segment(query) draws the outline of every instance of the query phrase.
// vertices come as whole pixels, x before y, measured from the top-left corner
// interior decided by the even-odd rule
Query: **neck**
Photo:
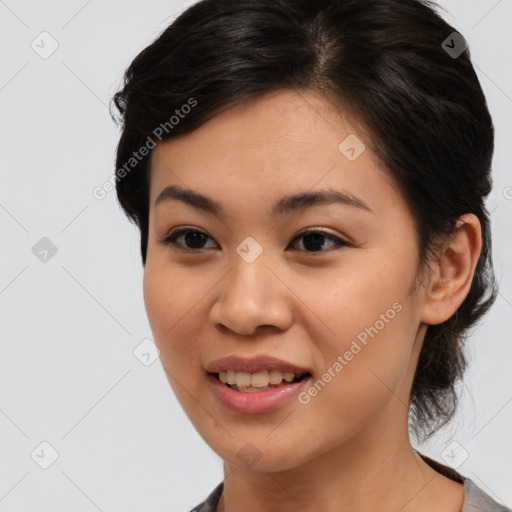
[[[424,462],[411,446],[407,429],[384,429],[374,427],[347,442],[289,470],[274,472],[258,472],[224,462],[224,489],[216,512],[232,512],[240,510],[247,512],[268,512],[272,511],[289,512],[300,510],[346,511],[417,512],[432,510],[455,512],[460,510],[463,500],[463,486],[441,475]]]

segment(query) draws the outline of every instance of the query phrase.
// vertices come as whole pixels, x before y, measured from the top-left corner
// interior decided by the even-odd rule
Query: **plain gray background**
[[[144,309],[138,232],[122,214],[113,191],[103,200],[94,199],[91,191],[112,176],[118,133],[106,106],[118,87],[124,70],[135,56],[193,2],[150,0],[145,2],[88,0],[56,1],[0,0],[0,173],[0,216],[1,236],[0,301],[0,512],[158,511],[185,511],[199,503],[222,479],[222,463],[197,434],[174,397],[158,359],[147,367],[133,352],[151,333]],[[462,400],[459,414],[452,424],[420,450],[440,461],[449,462],[497,500],[512,505],[512,392],[510,331],[512,311],[511,260],[512,196],[511,151],[512,73],[512,0],[448,0],[439,3],[451,13],[445,16],[468,40],[474,63],[485,92],[496,128],[495,186],[487,204],[492,212],[495,268],[502,287],[495,307],[471,338],[470,353],[472,363],[461,388]]]

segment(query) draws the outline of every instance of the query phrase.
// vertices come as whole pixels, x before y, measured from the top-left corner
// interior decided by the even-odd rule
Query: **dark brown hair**
[[[412,387],[410,406],[410,426],[415,434],[425,439],[452,417],[458,402],[454,387],[466,367],[463,344],[468,331],[490,307],[497,294],[492,266],[490,224],[484,201],[492,186],[490,173],[495,133],[486,102],[467,50],[456,56],[442,42],[449,41],[449,48],[462,44],[458,34],[435,10],[434,2],[413,0],[202,0],[186,10],[152,43],[135,58],[125,73],[123,87],[113,98],[122,132],[117,150],[116,173],[117,197],[126,214],[140,228],[142,261],[145,266],[148,234],[150,154],[127,169],[127,163],[139,149],[192,131],[219,112],[242,101],[280,89],[309,90],[319,92],[339,106],[347,106],[369,133],[366,141],[398,185],[414,217],[421,260],[424,264],[438,236],[450,234],[459,215],[474,213],[482,225],[483,246],[470,291],[456,313],[444,323],[428,327]]]

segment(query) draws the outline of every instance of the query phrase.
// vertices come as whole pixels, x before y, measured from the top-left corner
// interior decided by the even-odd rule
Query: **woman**
[[[424,440],[449,421],[457,405],[454,386],[466,367],[461,343],[466,332],[489,309],[496,295],[492,266],[489,216],[484,201],[491,189],[490,169],[493,150],[493,125],[463,37],[441,19],[430,3],[416,0],[203,0],[187,10],[133,61],[114,100],[124,125],[117,152],[117,194],[125,213],[140,227],[146,311],[168,381],[194,427],[224,462],[224,479],[196,511],[345,510],[421,511],[507,511],[469,479],[413,450],[408,431]]]

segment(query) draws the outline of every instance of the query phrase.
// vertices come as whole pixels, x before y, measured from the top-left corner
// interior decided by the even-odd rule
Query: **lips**
[[[288,403],[305,387],[312,377],[312,369],[267,355],[262,355],[251,357],[243,357],[234,355],[214,360],[209,363],[206,368],[208,381],[215,396],[223,407],[233,412],[244,414],[268,413],[276,410]]]
[[[245,391],[232,389],[231,387],[221,382],[215,375],[210,373],[207,378],[211,390],[222,408],[231,412],[242,414],[255,414],[270,413],[284,407],[291,402],[306,386],[310,379],[304,379],[298,382],[293,382],[279,385],[269,389],[259,388],[246,388]]]
[[[299,375],[313,372],[310,368],[304,367],[267,355],[261,355],[255,357],[249,358],[238,356],[230,356],[214,360],[207,365],[206,370],[209,373],[215,373],[231,371],[239,372],[256,373],[268,371],[278,371],[284,373],[291,373]]]
[[[265,390],[288,383],[299,381],[310,374],[306,373],[299,375],[292,373],[283,373],[279,371],[273,370],[269,372],[268,371],[253,373],[233,371],[221,371],[217,374],[215,374],[220,381],[234,389],[241,391],[246,391],[250,392],[259,390]]]

